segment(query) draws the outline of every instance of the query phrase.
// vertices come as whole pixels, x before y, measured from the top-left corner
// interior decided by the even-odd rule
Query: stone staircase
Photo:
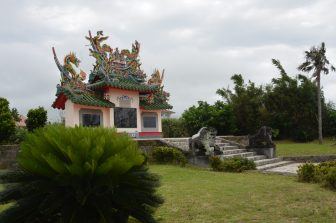
[[[255,152],[249,151],[245,148],[245,146],[232,141],[227,140],[220,137],[216,137],[216,145],[218,145],[223,154],[219,156],[223,159],[235,157],[244,157],[255,162],[257,169],[261,171],[266,170],[273,168],[287,165],[293,163],[290,161],[285,161],[280,158],[275,158],[269,159],[263,155],[257,155]],[[167,145],[175,147],[181,149],[182,151],[189,152],[189,138],[163,138],[159,139]]]
[[[257,167],[257,170],[265,170],[290,164],[292,162],[290,161],[283,161],[282,158],[276,158],[268,159],[266,156],[262,155],[258,155],[254,152],[246,150],[244,146],[235,144],[226,140],[225,140],[218,137],[216,139],[216,145],[218,145],[223,154],[224,155],[220,155],[222,159],[224,159],[236,157],[243,157],[254,161]]]

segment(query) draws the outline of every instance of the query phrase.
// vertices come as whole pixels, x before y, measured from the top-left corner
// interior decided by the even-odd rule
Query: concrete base
[[[188,158],[189,163],[193,164],[197,166],[204,167],[209,167],[209,160],[208,156],[194,156],[196,157],[192,157]]]
[[[250,150],[257,153],[257,155],[264,155],[269,159],[275,158],[276,156],[276,148],[251,148],[248,150]]]

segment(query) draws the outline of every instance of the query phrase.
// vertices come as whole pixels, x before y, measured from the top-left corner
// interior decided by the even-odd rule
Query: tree
[[[298,68],[300,70],[308,73],[312,71],[313,73],[313,78],[315,78],[317,85],[317,95],[318,117],[318,127],[319,143],[321,144],[323,143],[322,126],[322,116],[321,93],[321,73],[328,74],[330,68],[331,72],[336,70],[334,66],[330,64],[330,63],[326,56],[326,51],[325,44],[323,41],[321,45],[322,46],[318,47],[313,46],[309,51],[305,51],[305,59],[306,61],[301,64]]]
[[[315,128],[317,124],[316,115],[314,109],[316,106],[316,102],[317,88],[313,82],[302,74],[295,77],[290,77],[282,66],[280,61],[273,59],[272,62],[277,67],[280,72],[280,77],[276,78],[273,78],[271,84],[267,85],[264,100],[265,107],[269,114],[269,118],[267,124],[273,128],[279,130],[279,138],[290,138],[299,141],[309,141],[314,139],[317,135]]]
[[[199,129],[203,127],[212,127],[216,129],[218,135],[232,134],[236,131],[236,127],[234,117],[233,110],[231,106],[222,102],[218,101],[213,105],[211,105],[204,101],[199,101],[197,106],[192,106],[183,112],[181,119],[189,135],[190,136],[198,132]]]
[[[32,131],[35,129],[46,126],[47,120],[47,111],[42,107],[37,107],[39,108],[29,110],[27,116],[26,124],[28,131]]]
[[[267,111],[266,111],[263,103],[264,91],[262,86],[256,86],[253,82],[249,81],[246,85],[241,74],[234,74],[231,78],[235,85],[233,91],[229,89],[222,88],[217,90],[217,94],[223,97],[225,103],[231,106],[233,112],[236,125],[237,129],[237,134],[251,134],[255,132],[260,127],[265,124],[265,120],[263,119],[267,117]]]
[[[5,190],[0,193],[0,204],[14,204],[0,213],[0,222],[19,223],[23,222],[46,223],[51,222],[92,223],[98,222],[105,223],[110,222],[127,223],[130,216],[141,222],[154,223],[153,213],[158,206],[163,203],[163,199],[156,192],[159,182],[158,176],[149,172],[144,162],[145,158],[138,147],[137,143],[125,134],[119,134],[114,129],[100,128],[87,128],[83,127],[69,128],[58,125],[53,125],[44,128],[40,128],[29,134],[21,145],[18,157],[19,169],[0,175],[1,183],[10,184]]]
[[[11,112],[9,108],[9,104],[8,100],[4,98],[0,98],[0,142],[3,141],[8,140],[13,133],[14,135],[15,129],[15,123],[13,118],[11,114]]]
[[[163,137],[168,138],[183,137],[187,137],[188,135],[186,128],[184,126],[183,122],[181,118],[164,118],[166,119],[162,119],[162,127]]]
[[[12,108],[11,111],[12,116],[15,122],[16,120],[16,122],[20,121],[20,116],[18,110],[16,108]]]

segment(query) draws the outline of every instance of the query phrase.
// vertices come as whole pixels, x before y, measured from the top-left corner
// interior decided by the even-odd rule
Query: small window
[[[98,110],[90,109],[82,109],[79,111],[80,123],[83,126],[92,127],[97,126],[101,126],[103,122],[103,120],[102,111]]]
[[[156,116],[144,116],[143,119],[143,127],[146,128],[156,128]]]
[[[100,115],[98,114],[82,114],[82,125],[85,126],[100,126],[101,122],[100,121]]]
[[[115,127],[120,128],[137,128],[137,112],[136,108],[114,108],[114,123]]]
[[[158,118],[157,113],[149,112],[145,112],[147,113],[142,113],[142,131],[157,131],[158,129]]]

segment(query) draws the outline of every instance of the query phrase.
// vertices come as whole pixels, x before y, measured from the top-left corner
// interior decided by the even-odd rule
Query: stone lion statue
[[[272,140],[272,127],[262,126],[258,131],[257,133],[253,135],[249,135],[249,148],[272,148],[276,146]]]
[[[203,127],[198,131],[199,132],[191,137],[190,146],[192,152],[194,156],[201,156],[208,155],[206,156],[213,155],[219,152],[219,149],[215,143],[216,136],[217,134],[217,130],[213,128],[209,127]]]

